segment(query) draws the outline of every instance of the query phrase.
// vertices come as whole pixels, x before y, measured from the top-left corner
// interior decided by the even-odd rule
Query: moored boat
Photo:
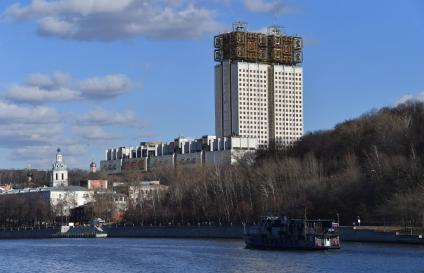
[[[105,238],[109,236],[102,228],[105,221],[99,218],[97,218],[92,221],[92,225],[80,225],[76,226],[73,222],[66,225],[62,225],[60,232],[52,234],[52,238]]]
[[[245,239],[246,247],[251,248],[276,249],[294,249],[317,250],[340,249],[340,239],[337,231],[338,223],[335,223],[331,220],[316,220],[294,219],[290,219],[286,217],[278,217],[268,216],[261,218],[259,225],[253,226],[246,230],[244,238]]]

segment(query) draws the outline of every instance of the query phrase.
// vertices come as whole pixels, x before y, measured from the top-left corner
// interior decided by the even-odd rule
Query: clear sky
[[[207,134],[214,134],[213,35],[231,29],[232,22],[240,20],[248,22],[250,31],[260,31],[270,25],[282,25],[288,34],[297,34],[305,38],[304,63],[304,88],[305,132],[332,128],[336,123],[353,118],[373,109],[393,105],[400,100],[424,98],[424,80],[424,2],[420,0],[388,1],[292,0],[195,0],[41,0],[25,1],[1,0],[0,5],[0,152],[0,168],[24,168],[29,164],[37,168],[50,168],[57,147],[61,147],[66,161],[70,167],[88,168],[90,161],[103,159],[105,148],[117,146],[135,146],[141,141],[150,140],[169,141],[179,135],[196,137]]]

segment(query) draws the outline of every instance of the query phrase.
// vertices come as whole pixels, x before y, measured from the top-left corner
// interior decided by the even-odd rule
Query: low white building
[[[61,187],[40,187],[36,188],[16,189],[4,193],[0,193],[0,197],[5,196],[15,195],[22,199],[33,200],[40,200],[47,203],[51,208],[52,212],[57,216],[69,216],[72,209],[77,207],[82,206],[95,201],[94,196],[94,191],[89,189],[77,186],[71,186],[65,187],[59,186]]]
[[[128,197],[126,194],[118,193],[113,193],[112,198],[113,198],[114,210],[116,211],[125,212],[128,208]]]
[[[128,170],[149,171],[158,168],[194,167],[205,166],[230,165],[235,164],[247,154],[253,154],[258,147],[258,140],[254,138],[241,137],[235,136],[218,138],[214,136],[204,136],[197,139],[183,137],[179,137],[168,143],[148,142],[142,142],[139,147],[126,147],[114,148],[106,150],[106,156],[105,160],[101,161],[101,169],[110,174],[114,174],[119,173],[123,170]]]
[[[50,204],[53,210],[58,215],[69,215],[71,209],[82,206],[95,201],[94,196],[94,191],[89,189],[77,186],[71,186],[67,187],[56,187],[50,189]]]
[[[136,182],[129,186],[128,191],[129,198],[132,202],[137,203],[143,201],[151,200],[155,197],[154,196],[159,194],[168,190],[168,186],[162,185],[161,186],[160,181],[143,181],[139,182]]]

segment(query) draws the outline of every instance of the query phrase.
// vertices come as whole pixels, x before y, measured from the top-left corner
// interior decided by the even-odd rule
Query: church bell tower
[[[53,164],[52,168],[51,185],[53,187],[65,186],[66,188],[68,185],[68,175],[67,166],[64,164],[63,159],[60,148],[58,148],[57,151],[56,156],[56,160]]]

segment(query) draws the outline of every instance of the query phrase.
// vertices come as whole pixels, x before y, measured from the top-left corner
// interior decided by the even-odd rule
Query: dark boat
[[[289,219],[286,217],[276,217],[268,216],[266,217],[262,217],[259,225],[251,227],[245,231],[245,235],[244,237],[247,248],[278,249],[291,249],[314,250],[340,249],[340,243],[339,236],[337,231],[338,223],[335,223],[331,220],[315,220],[293,219]]]

